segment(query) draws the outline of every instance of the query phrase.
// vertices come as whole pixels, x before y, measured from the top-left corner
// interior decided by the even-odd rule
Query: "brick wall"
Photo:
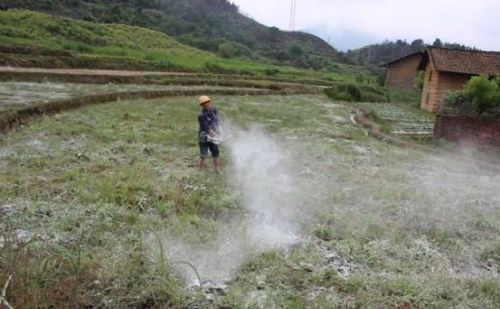
[[[441,138],[456,142],[473,144],[487,148],[494,147],[500,150],[500,118],[486,118],[437,114],[434,129],[434,138],[438,139]]]
[[[435,70],[430,62],[429,63],[426,68],[424,79],[424,85],[421,100],[421,108],[432,113],[438,111],[442,108],[444,102],[443,100],[450,91],[461,90],[466,83],[470,79],[470,75],[442,72]]]
[[[386,86],[391,89],[395,89],[410,92],[416,92],[417,90],[414,86],[414,81],[418,74],[417,68],[421,60],[422,56],[418,54],[409,57],[400,61],[394,63],[388,66],[386,78]]]

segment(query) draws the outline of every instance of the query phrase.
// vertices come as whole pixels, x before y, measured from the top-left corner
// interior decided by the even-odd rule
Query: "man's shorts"
[[[210,150],[210,154],[211,152],[213,158],[218,158],[219,156],[219,150],[217,145],[213,143],[209,142],[201,142],[199,143],[200,151],[200,158],[205,159],[208,155],[208,150]]]

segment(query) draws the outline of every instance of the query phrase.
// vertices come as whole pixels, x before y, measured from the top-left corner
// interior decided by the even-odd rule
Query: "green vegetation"
[[[238,224],[247,214],[241,192],[231,184],[231,160],[226,147],[222,145],[224,177],[196,171],[197,156],[196,123],[197,107],[195,97],[180,97],[150,100],[121,101],[99,106],[91,106],[38,119],[5,134],[0,142],[0,187],[8,189],[0,191],[0,287],[12,276],[4,296],[16,308],[44,307],[189,308],[314,308],[337,307],[364,308],[430,308],[468,307],[495,308],[500,300],[498,245],[500,231],[498,205],[498,172],[477,164],[472,168],[463,161],[390,145],[371,138],[349,120],[352,107],[331,102],[325,96],[214,96],[213,100],[223,117],[242,129],[258,125],[278,142],[293,160],[293,169],[302,181],[293,189],[306,195],[297,243],[286,250],[271,250],[246,256],[224,293],[210,303],[195,289],[189,289],[174,259],[166,255],[176,248],[162,239],[170,237],[199,246],[213,244],[218,235],[224,235],[229,224]],[[211,279],[201,272],[202,279]]]
[[[415,77],[414,82],[414,87],[420,91],[420,93],[423,89],[425,76],[425,72],[423,71],[419,71],[417,76]]]
[[[422,95],[420,91],[416,92],[412,92],[404,91],[393,89],[387,89],[388,97],[389,97],[389,101],[395,103],[404,103],[409,106],[410,106],[414,109],[416,109],[420,110],[421,100],[421,95]]]
[[[335,83],[332,87],[325,89],[325,94],[331,98],[337,100],[351,102],[384,102],[389,101],[385,90],[377,86],[364,83]]]
[[[329,71],[324,68],[319,71],[298,69],[293,67],[281,66],[243,60],[221,58],[209,52],[205,52],[179,43],[171,37],[163,33],[143,28],[128,26],[120,24],[106,24],[75,20],[68,18],[56,17],[36,12],[20,10],[0,11],[0,39],[5,46],[11,46],[15,50],[15,45],[42,47],[33,51],[34,57],[41,56],[57,56],[61,58],[68,58],[67,54],[61,55],[61,51],[68,51],[72,54],[86,56],[88,60],[108,59],[147,63],[159,70],[196,71],[229,74],[243,74],[250,75],[255,74],[287,79],[306,78],[314,79],[337,80],[362,76],[366,79],[371,79],[373,73],[364,68],[342,64],[334,64]],[[50,66],[54,59],[47,58],[44,66]],[[12,62],[25,55],[15,53]]]
[[[15,11],[11,10],[0,12],[0,34],[3,42],[7,43],[28,44],[34,44],[49,48],[65,49],[80,54],[88,54],[121,58],[129,58],[154,62],[160,66],[177,68],[194,69],[202,69],[209,63],[218,59],[215,55],[181,44],[167,35],[159,32],[141,28],[117,24],[98,24],[90,22],[78,21],[66,18],[59,18],[40,13],[25,11]]]
[[[139,1],[70,0],[59,1],[51,0],[41,0],[37,1],[22,0],[18,1],[3,1],[0,7],[4,9],[11,8],[36,10],[56,15],[82,19],[87,21],[105,23],[118,23],[147,28],[165,33],[173,37],[182,43],[217,54],[221,57],[263,61],[284,65],[290,65],[303,68],[320,68],[331,67],[337,62],[347,63],[335,49],[325,42],[313,35],[299,32],[285,32],[273,27],[267,27],[239,13],[238,7],[229,1],[225,0]]]
[[[466,84],[462,90],[450,93],[446,98],[446,103],[460,111],[462,113],[473,113],[481,115],[481,114],[490,112],[499,107],[500,107],[500,78],[491,79],[491,80],[484,76],[477,76],[471,78]]]

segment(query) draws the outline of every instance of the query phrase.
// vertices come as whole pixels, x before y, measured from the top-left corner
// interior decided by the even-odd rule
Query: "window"
[[[432,69],[429,73],[429,76],[428,81],[432,81],[433,70],[432,72]]]

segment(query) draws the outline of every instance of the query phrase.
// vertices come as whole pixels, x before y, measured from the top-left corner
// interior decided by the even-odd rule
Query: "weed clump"
[[[333,234],[331,230],[328,226],[323,225],[319,225],[314,231],[314,235],[322,240],[327,241],[329,241],[333,239]]]
[[[387,97],[385,92],[373,86],[369,85],[349,83],[338,83],[329,88],[325,89],[324,91],[326,95],[335,100],[345,101],[350,102],[387,102]]]

